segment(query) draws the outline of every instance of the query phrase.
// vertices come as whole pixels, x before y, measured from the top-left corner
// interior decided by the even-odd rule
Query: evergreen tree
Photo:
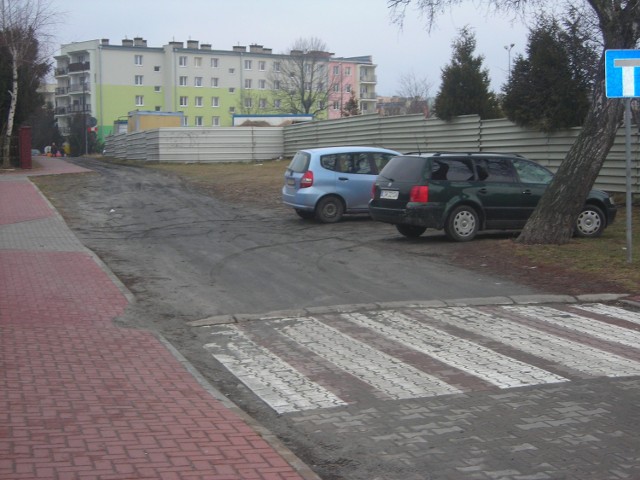
[[[522,126],[534,128],[546,133],[570,127],[582,125],[589,108],[590,78],[585,75],[584,48],[576,48],[581,43],[576,35],[562,30],[557,20],[542,17],[530,32],[527,49],[527,58],[519,56],[515,61],[510,80],[504,88],[503,109],[509,119]],[[574,58],[570,54],[569,47],[574,47]]]
[[[358,102],[353,92],[351,92],[351,97],[344,106],[342,112],[343,117],[355,116],[360,115],[360,111],[358,106]]]
[[[436,115],[441,119],[448,121],[454,117],[460,115],[477,114],[484,119],[496,118],[500,116],[500,111],[495,94],[489,90],[490,84],[488,69],[482,69],[484,56],[474,56],[476,45],[475,36],[468,26],[460,30],[459,37],[452,43],[453,53],[451,63],[442,69],[442,84],[435,100]]]

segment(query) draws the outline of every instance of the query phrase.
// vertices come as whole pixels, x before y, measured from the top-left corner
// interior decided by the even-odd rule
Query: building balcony
[[[68,73],[73,73],[82,72],[90,70],[90,62],[79,62],[77,63],[73,63],[69,64],[68,69]]]
[[[360,82],[363,83],[377,83],[377,76],[375,75],[362,75],[360,78]]]
[[[69,71],[70,70],[66,67],[61,67],[63,68],[56,68],[54,72],[55,76],[64,76],[68,75]]]
[[[54,115],[70,115],[79,113],[83,113],[90,114],[91,112],[91,105],[87,104],[88,105],[75,105],[59,106],[54,109]]]
[[[361,92],[360,95],[360,99],[365,101],[369,101],[373,100],[377,101],[377,96],[375,92]]]
[[[87,93],[91,91],[90,84],[86,83],[84,84],[75,84],[68,87],[68,92],[71,93]]]
[[[55,90],[55,95],[61,96],[62,95],[67,95],[69,90],[69,87],[57,87]]]

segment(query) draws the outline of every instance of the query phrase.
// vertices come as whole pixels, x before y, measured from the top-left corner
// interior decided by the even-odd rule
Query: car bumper
[[[314,192],[303,189],[295,191],[289,191],[285,186],[282,191],[282,200],[283,204],[298,210],[314,211],[319,195]]]
[[[443,229],[443,213],[442,209],[423,205],[401,209],[392,209],[375,206],[370,204],[369,209],[370,216],[377,221],[393,224],[398,224],[419,226],[428,228],[439,229]]]

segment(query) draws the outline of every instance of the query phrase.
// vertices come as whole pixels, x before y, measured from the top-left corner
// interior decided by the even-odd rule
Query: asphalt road
[[[97,173],[54,178],[48,194],[81,241],[98,255],[137,297],[121,324],[154,329],[168,339],[211,383],[278,436],[325,479],[580,479],[631,478],[640,472],[637,395],[640,391],[640,351],[626,337],[636,334],[635,318],[607,320],[607,311],[585,312],[558,306],[551,312],[500,309],[488,306],[454,311],[446,309],[399,311],[391,309],[362,314],[331,312],[335,305],[438,300],[535,294],[530,288],[455,267],[446,258],[458,246],[437,235],[414,241],[403,238],[392,228],[358,216],[330,226],[304,221],[287,210],[269,211],[228,204],[205,195],[176,178],[153,170],[83,159],[77,162]],[[288,310],[309,311],[318,308],[319,315],[271,315],[270,319],[231,325],[197,325],[202,319]],[[588,330],[565,332],[552,324],[571,316],[591,316]],[[601,322],[614,322],[621,332],[613,336]],[[248,179],[246,194],[259,196]],[[533,332],[545,332],[538,342],[532,344]],[[442,345],[457,347],[444,349],[450,357],[442,358]]]

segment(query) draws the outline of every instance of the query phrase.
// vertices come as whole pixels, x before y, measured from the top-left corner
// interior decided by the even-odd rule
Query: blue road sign
[[[640,97],[640,50],[605,50],[605,80],[606,96],[609,98],[623,98]]]

